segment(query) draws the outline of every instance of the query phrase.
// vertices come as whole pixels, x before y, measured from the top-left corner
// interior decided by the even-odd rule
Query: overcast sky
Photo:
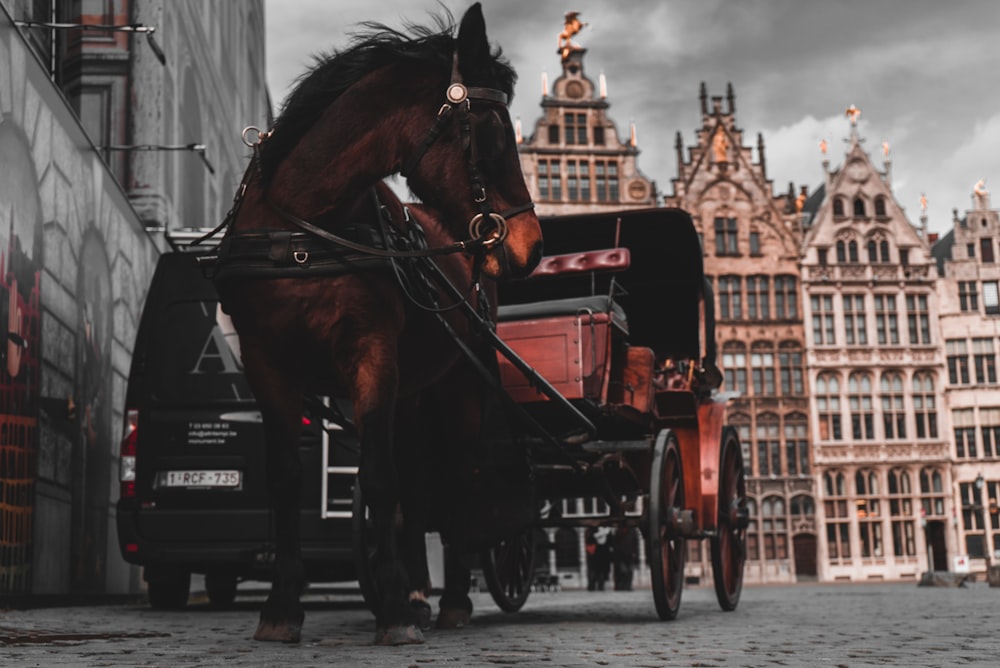
[[[877,165],[882,165],[881,143],[890,142],[894,193],[913,224],[918,222],[920,194],[926,193],[930,230],[943,233],[951,228],[952,209],[968,210],[973,186],[981,177],[1000,200],[1000,0],[593,0],[483,0],[490,41],[501,46],[519,75],[511,116],[520,117],[527,135],[541,114],[541,74],[546,71],[550,85],[562,71],[556,47],[565,11],[578,11],[587,25],[573,40],[586,48],[585,73],[595,82],[602,71],[608,82],[609,113],[624,140],[631,120],[636,123],[640,170],[669,195],[677,169],[674,138],[680,130],[685,146],[693,144],[700,122],[699,83],[705,81],[709,95],[725,95],[727,81],[735,87],[737,124],[744,132],[744,143],[755,147],[757,133],[763,133],[768,172],[778,194],[787,191],[789,181],[815,190],[823,181],[819,140],[827,139],[832,167],[841,163],[849,126],[843,112],[852,103],[862,111],[858,129]],[[294,79],[307,69],[316,53],[343,47],[360,21],[375,20],[400,28],[404,20],[425,24],[441,6],[434,0],[265,0],[269,88],[277,112]],[[445,1],[457,21],[471,2]]]

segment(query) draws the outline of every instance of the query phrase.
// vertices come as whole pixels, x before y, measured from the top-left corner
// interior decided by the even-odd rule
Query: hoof
[[[411,608],[416,617],[418,626],[422,630],[429,630],[431,627],[432,607],[425,601],[417,600],[412,600],[410,603]]]
[[[463,608],[441,608],[441,609],[436,621],[436,628],[441,629],[457,629],[462,628],[470,624],[471,618],[471,613],[467,610]]]
[[[277,623],[261,621],[254,635],[254,640],[269,642],[280,642],[292,644],[300,642],[302,625],[291,623]]]
[[[425,642],[423,634],[421,630],[415,626],[411,625],[404,626],[378,627],[376,631],[374,644],[385,646],[393,646],[409,644],[421,644]]]

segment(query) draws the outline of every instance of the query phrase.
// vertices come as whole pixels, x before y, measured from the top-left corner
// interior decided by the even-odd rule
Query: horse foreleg
[[[376,543],[376,553],[373,574],[379,598],[377,606],[375,644],[392,645],[422,643],[424,639],[414,612],[408,603],[409,583],[401,563],[397,540],[396,518],[400,500],[400,480],[393,462],[393,423],[397,384],[385,374],[369,374],[362,371],[358,373],[359,383],[355,412],[361,440],[361,459],[359,477],[363,495],[371,512]]]
[[[275,561],[271,591],[261,611],[259,624],[254,635],[255,640],[295,643],[300,641],[304,612],[299,599],[306,583],[301,555],[299,527],[299,505],[301,482],[301,466],[298,451],[302,414],[302,389],[297,387],[258,355],[253,347],[244,345],[243,355],[248,375],[261,409],[265,436],[266,473],[275,546]]]
[[[425,631],[430,628],[432,611],[427,599],[431,586],[426,547],[426,534],[430,525],[426,450],[428,439],[428,426],[420,421],[418,397],[398,405],[395,426],[395,460],[398,464],[400,475],[400,503],[403,522],[399,534],[401,558],[409,583],[408,601],[420,628]]]
[[[453,536],[454,540],[445,541],[444,549],[445,588],[440,601],[440,610],[435,626],[440,629],[456,629],[466,627],[470,622],[473,609],[472,601],[468,595],[471,582],[470,551],[464,540]]]

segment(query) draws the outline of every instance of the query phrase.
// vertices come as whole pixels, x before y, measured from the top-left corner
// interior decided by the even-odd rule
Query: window
[[[797,523],[810,520],[815,516],[815,503],[812,497],[803,495],[793,496],[790,503],[791,514]]]
[[[833,200],[833,213],[834,217],[844,217],[844,202],[842,198],[838,197]]]
[[[779,368],[781,388],[781,395],[789,397],[799,397],[804,395],[803,359],[801,350],[791,350],[781,349],[779,353]]]
[[[858,197],[853,200],[853,213],[854,217],[865,217],[865,203],[863,199]]]
[[[985,544],[983,506],[983,491],[974,483],[962,482],[959,486],[962,503],[963,527],[965,531],[966,549],[969,558],[985,558]]]
[[[758,421],[756,431],[756,440],[758,456],[758,470],[760,476],[777,476],[782,474],[780,458],[780,443],[779,422],[777,416],[771,415],[764,415]]]
[[[876,217],[886,217],[886,202],[884,197],[879,196],[874,200],[875,212]]]
[[[724,347],[723,356],[724,379],[727,391],[734,391],[745,392],[747,388],[746,354],[745,350],[742,346],[730,344]]]
[[[806,415],[793,414],[789,416],[786,421],[784,430],[785,434],[786,456],[787,470],[789,475],[808,475],[810,471],[807,432],[808,428]]]
[[[970,259],[976,259],[975,247],[975,243],[968,243],[966,246],[967,257]]]
[[[579,186],[579,193],[578,200],[574,200],[572,190],[570,193],[570,200],[588,202],[591,200],[591,183],[592,183],[589,164],[585,159],[578,162],[574,161],[568,161],[568,167],[572,176],[574,164],[575,164],[577,177]]]
[[[738,254],[737,233],[737,222],[735,218],[726,218],[718,217],[714,219],[714,226],[716,238],[716,254],[719,256],[733,256]]]
[[[788,559],[787,520],[785,516],[785,503],[780,497],[768,497],[762,501],[762,526],[764,541],[764,556],[765,560]]]
[[[566,181],[567,187],[567,196],[570,201],[579,201],[579,189],[577,173],[577,162],[572,160],[567,162],[567,177]]]
[[[909,331],[909,340],[911,344],[927,344],[931,343],[928,306],[928,299],[926,295],[906,295],[907,314]]]
[[[719,319],[726,320],[732,319],[737,320],[742,318],[741,287],[741,277],[737,276],[724,276],[719,278]]]
[[[874,297],[877,340],[879,344],[899,344],[898,319],[895,295],[882,295],[876,294]]]
[[[848,259],[850,263],[854,264],[858,263],[859,259],[858,250],[858,243],[854,240],[848,241]]]
[[[861,556],[865,558],[880,557],[884,556],[882,530],[881,509],[877,474],[871,470],[861,470],[855,474],[855,483],[857,491],[856,509],[860,538]]]
[[[751,360],[753,391],[755,396],[776,396],[775,380],[774,353],[768,350],[755,349],[751,355]]]
[[[749,276],[747,279],[747,304],[748,318],[752,320],[759,320],[764,321],[769,320],[770,315],[769,302],[769,277],[765,276]]]
[[[848,384],[849,402],[852,431],[852,438],[856,440],[871,440],[875,438],[872,387],[871,377],[866,374],[854,373],[849,377]]]
[[[901,266],[906,267],[909,265],[909,249],[899,248],[899,262]]]
[[[971,340],[976,381],[977,384],[996,384],[997,380],[996,363],[996,356],[993,338],[975,338]]]
[[[884,435],[886,439],[902,439],[906,437],[906,416],[904,408],[903,381],[900,373],[887,373],[882,376],[880,384]]]
[[[997,281],[984,281],[982,285],[983,302],[985,309],[985,313],[992,315],[1000,314],[1000,292],[998,292],[998,285]]]
[[[956,449],[956,454],[958,458],[977,458],[977,451],[975,435],[975,424],[974,409],[957,409],[952,411],[952,419]]]
[[[750,248],[750,254],[754,256],[761,256],[760,239],[760,233],[757,231],[751,231],[749,236]]]
[[[565,137],[567,145],[587,145],[587,133],[586,114],[569,112],[564,115],[565,129]]]
[[[819,266],[824,267],[828,266],[828,248],[817,248],[817,257]]]
[[[890,263],[889,243],[886,239],[879,242],[880,255],[880,259],[881,263]]]
[[[812,295],[810,299],[812,314],[812,327],[814,343],[820,345],[824,344],[831,345],[835,343],[834,328],[833,295]]]
[[[989,458],[1000,457],[1000,408],[994,407],[980,409],[980,417],[981,431],[983,446],[983,456]]]
[[[548,140],[549,144],[554,145],[558,145],[560,142],[560,127],[554,124],[548,126]]]
[[[969,362],[967,348],[967,341],[964,339],[950,339],[946,341],[946,356],[949,373],[949,383],[952,385],[963,384],[970,384]]]
[[[614,161],[607,161],[597,160],[594,165],[595,173],[596,190],[597,200],[601,202],[616,201],[618,196],[617,165]]]
[[[750,519],[746,535],[746,541],[747,559],[753,561],[759,560],[760,556],[758,526],[757,518],[759,517],[756,506],[756,502],[752,499],[748,497],[747,503]]]
[[[982,263],[995,263],[994,252],[992,242],[992,238],[982,238],[980,241],[980,255]]]
[[[775,278],[775,302],[776,310],[775,317],[778,319],[798,319],[797,298],[797,284],[796,277],[787,275],[780,275]]]
[[[877,247],[877,243],[873,240],[869,240],[867,244],[867,250],[868,262],[873,264],[878,262]]]
[[[816,392],[819,422],[819,440],[842,440],[841,413],[839,382],[836,376],[829,374],[823,374],[818,377],[816,385]]]
[[[845,342],[849,345],[863,345],[867,344],[867,338],[865,322],[864,301],[864,295],[843,295],[844,320],[845,332]]]
[[[890,513],[894,556],[901,557],[916,557],[915,525],[913,519],[913,503],[910,477],[908,472],[898,469],[889,470],[888,485],[888,494]]]
[[[846,247],[846,243],[842,240],[838,240],[836,243],[836,252],[837,260],[838,264],[845,264],[847,260]]]
[[[964,312],[973,311],[978,311],[978,300],[977,283],[974,281],[959,281],[959,294],[960,310]]]
[[[844,475],[839,472],[824,472],[824,489],[825,493],[824,506],[826,518],[828,557],[832,563],[846,563],[850,561],[849,521],[846,488]]]
[[[943,518],[945,514],[945,495],[942,475],[939,470],[925,468],[920,471],[921,504],[923,515],[929,518],[934,517]]]
[[[605,128],[602,126],[595,126],[593,130],[594,145],[601,146],[605,145]]]
[[[938,438],[938,433],[936,402],[935,398],[933,376],[927,372],[919,372],[914,375],[912,384],[916,426],[916,434],[918,438]]]
[[[560,200],[562,196],[560,169],[560,164],[558,160],[540,160],[538,165],[539,181],[539,190],[540,198],[544,200]]]

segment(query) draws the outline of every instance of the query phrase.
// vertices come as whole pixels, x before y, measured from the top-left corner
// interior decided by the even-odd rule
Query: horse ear
[[[465,12],[460,25],[457,40],[457,46],[460,69],[465,72],[471,72],[479,66],[488,62],[490,56],[489,43],[486,35],[485,22],[482,12],[481,4],[477,1]]]

